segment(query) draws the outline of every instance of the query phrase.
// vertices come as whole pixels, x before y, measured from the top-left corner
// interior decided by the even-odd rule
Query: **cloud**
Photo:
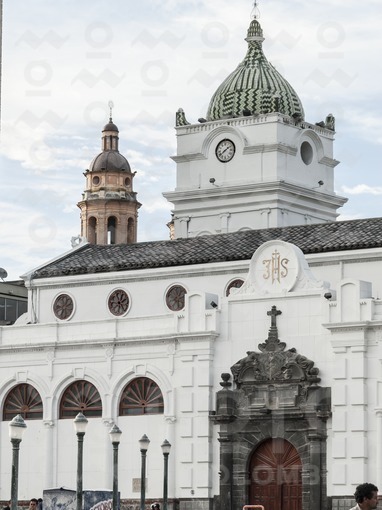
[[[366,184],[357,184],[357,185],[353,187],[343,186],[341,188],[343,193],[350,195],[382,195],[382,186],[378,187],[374,187]]]

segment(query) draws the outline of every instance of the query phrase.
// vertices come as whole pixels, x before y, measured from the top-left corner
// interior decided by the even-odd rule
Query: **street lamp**
[[[146,467],[146,455],[147,451],[150,441],[146,434],[145,433],[139,441],[140,448],[141,454],[141,501],[140,510],[145,510],[145,489]]]
[[[113,506],[113,510],[118,510],[118,449],[122,432],[115,423],[109,432],[110,439],[113,446]]]
[[[171,444],[165,439],[161,446],[162,451],[164,458],[164,467],[163,490],[163,510],[167,510],[168,504],[168,459],[171,448]]]
[[[83,444],[86,428],[88,421],[84,415],[80,412],[73,421],[75,431],[76,431],[78,443],[77,460],[77,480],[76,503],[76,510],[82,510],[83,479]]]
[[[10,421],[9,426],[9,434],[10,440],[12,444],[12,464],[11,487],[11,510],[17,510],[18,494],[18,483],[19,461],[19,449],[23,434],[27,426],[24,421],[20,414],[19,414]]]

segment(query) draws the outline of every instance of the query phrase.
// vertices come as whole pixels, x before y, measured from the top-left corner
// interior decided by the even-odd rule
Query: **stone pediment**
[[[247,356],[240,360],[231,367],[231,371],[235,382],[239,388],[247,383],[260,385],[264,384],[268,385],[272,383],[302,383],[309,385],[320,382],[318,375],[319,371],[314,365],[314,362],[299,353],[293,348],[286,350],[286,343],[279,341],[276,323],[276,317],[282,313],[274,305],[269,313],[267,314],[271,316],[271,326],[268,337],[265,342],[258,345],[260,352],[252,351],[247,351]]]

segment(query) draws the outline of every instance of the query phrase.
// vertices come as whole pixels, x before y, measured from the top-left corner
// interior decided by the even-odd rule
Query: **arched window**
[[[102,417],[102,404],[100,394],[94,385],[87,381],[81,380],[73,383],[66,389],[61,399],[60,406],[60,418],[74,418],[80,411],[87,417]]]
[[[119,416],[130,415],[157,414],[163,414],[164,410],[163,396],[159,387],[155,382],[148,378],[142,377],[135,379],[128,384],[123,391],[119,408]]]
[[[97,221],[95,217],[90,217],[88,221],[88,239],[89,243],[94,244],[98,243],[97,242]]]
[[[107,244],[116,244],[116,235],[117,219],[113,216],[112,216],[108,218],[107,228],[108,236],[107,240]]]
[[[31,420],[34,419],[42,419],[43,415],[43,406],[40,394],[38,392],[34,387],[29,384],[24,383],[18,385],[11,389],[6,397],[3,410],[3,420],[6,421],[12,420],[16,415],[20,414],[25,419]]]

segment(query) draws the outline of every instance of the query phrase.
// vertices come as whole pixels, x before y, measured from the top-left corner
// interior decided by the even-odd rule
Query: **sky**
[[[120,131],[120,152],[125,155],[136,174],[134,188],[142,205],[139,211],[138,241],[168,239],[171,207],[161,193],[175,189],[175,164],[170,157],[176,154],[175,113],[181,106],[190,122],[206,116],[209,101],[218,86],[245,56],[247,45],[245,39],[254,2],[250,0],[70,0],[4,0],[0,159],[0,266],[8,272],[7,281],[13,280],[71,249],[71,237],[80,235],[79,201],[85,185],[83,173],[101,149],[101,131],[109,116],[108,102],[113,101],[113,119]],[[380,91],[382,80],[381,0],[259,0],[258,6],[265,39],[263,47],[268,59],[297,91],[304,106],[306,121],[315,124],[331,113],[336,117],[335,158],[342,162],[335,168],[335,191],[350,200],[341,210],[340,220],[382,216],[382,132]]]

